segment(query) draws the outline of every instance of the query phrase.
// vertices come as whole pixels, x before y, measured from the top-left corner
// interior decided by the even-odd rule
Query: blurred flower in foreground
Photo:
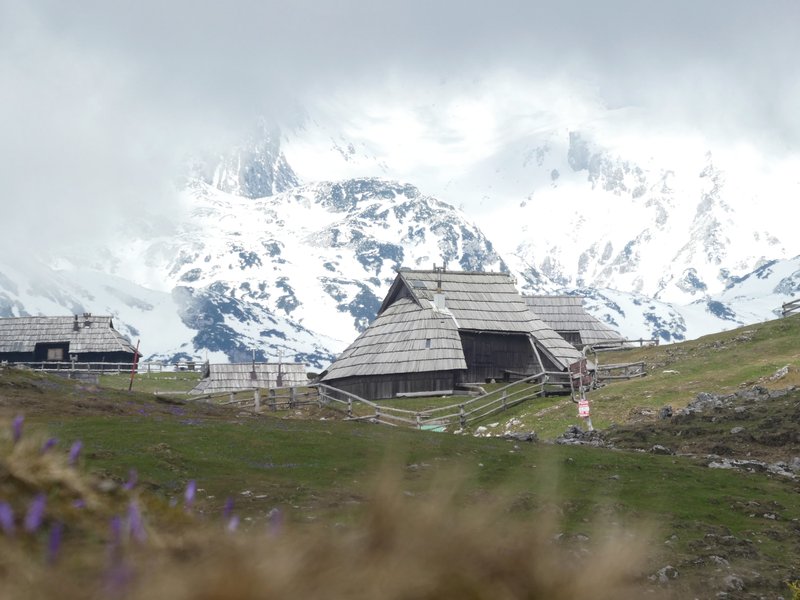
[[[13,510],[9,503],[5,502],[0,502],[0,527],[6,535],[13,535],[15,532],[15,526]]]
[[[142,515],[136,502],[131,502],[129,506],[128,515],[128,526],[131,537],[138,542],[144,542],[147,538],[147,534],[144,525]]]
[[[129,472],[129,477],[125,484],[124,483],[123,489],[129,491],[133,489],[138,481],[138,474],[136,470],[132,468]]]
[[[41,451],[43,454],[47,452],[53,448],[58,442],[58,438],[52,437],[46,440],[41,449]]]
[[[234,508],[234,502],[233,498],[229,496],[226,500],[223,510],[223,518],[228,520],[231,516]]]
[[[48,541],[47,554],[47,564],[52,565],[56,562],[60,550],[63,530],[63,524],[57,521],[52,525]]]
[[[18,415],[13,419],[12,426],[12,433],[13,443],[16,444],[19,442],[22,436],[22,432],[24,420],[24,416]]]
[[[80,440],[76,440],[71,446],[68,459],[68,464],[72,465],[76,464],[82,448],[82,443]]]
[[[185,492],[185,507],[190,508],[193,504],[196,492],[196,481],[192,479],[188,481],[187,486]]]
[[[30,532],[34,532],[38,530],[43,521],[46,503],[46,497],[44,493],[39,493],[31,502],[25,517],[24,526],[25,531]]]

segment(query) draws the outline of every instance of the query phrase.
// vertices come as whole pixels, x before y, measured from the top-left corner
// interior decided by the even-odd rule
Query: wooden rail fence
[[[365,421],[392,426],[402,426],[419,429],[445,430],[450,427],[464,429],[470,423],[501,412],[530,399],[546,395],[548,385],[555,383],[562,384],[564,373],[541,372],[537,374],[509,384],[491,392],[480,396],[444,406],[423,410],[413,410],[403,409],[376,402],[366,400],[348,392],[323,384],[317,384],[321,404],[342,411],[348,420]]]
[[[645,364],[642,360],[641,362],[610,364],[601,365],[597,364],[595,367],[595,380],[600,383],[611,380],[628,379],[642,377],[646,375]]]
[[[195,370],[186,368],[183,364],[168,364],[145,362],[138,363],[135,367],[130,363],[88,362],[50,361],[39,361],[35,362],[10,362],[8,366],[14,366],[28,368],[35,370],[48,372],[53,371],[74,371],[107,374],[115,374],[129,373],[135,368],[136,374],[169,372],[185,370]]]
[[[800,312],[800,299],[783,304],[782,307],[782,316],[785,317]]]
[[[321,406],[319,394],[315,388],[309,387],[282,387],[265,390],[255,388],[240,390],[233,392],[218,392],[210,394],[195,395],[191,396],[190,400],[214,402],[222,406],[228,406],[251,410],[259,412],[265,409],[270,411],[289,410],[303,406],[316,405]],[[157,392],[158,395],[164,392]]]

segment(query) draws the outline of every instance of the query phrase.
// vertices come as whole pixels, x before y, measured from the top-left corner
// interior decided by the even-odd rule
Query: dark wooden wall
[[[468,369],[466,376],[466,381],[479,383],[494,379],[498,381],[503,380],[506,371],[531,375],[539,371],[540,367],[535,355],[530,341],[527,335],[460,332],[465,359]]]
[[[364,377],[353,377],[324,381],[328,385],[348,392],[369,400],[375,400],[392,398],[399,393],[453,390],[456,384],[463,380],[463,372],[457,371],[436,372],[405,373]]]
[[[134,355],[130,352],[119,351],[115,352],[80,353],[76,355],[76,362],[81,363],[85,363],[89,362],[96,363],[125,363],[132,364]],[[22,352],[0,353],[0,361],[15,362],[46,362],[46,351],[44,351],[44,358],[40,358],[38,353],[30,352]],[[63,362],[70,362],[70,353],[65,353]]]

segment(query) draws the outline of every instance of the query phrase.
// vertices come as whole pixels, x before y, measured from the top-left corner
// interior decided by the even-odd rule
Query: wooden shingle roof
[[[277,387],[278,372],[280,368],[282,387],[298,386],[307,384],[306,365],[301,363],[251,363],[217,364],[208,365],[209,371],[208,376],[202,379],[189,393],[198,394],[220,393],[258,388],[265,389]]]
[[[338,379],[347,377],[437,371],[462,370],[467,368],[456,323],[451,315],[436,311],[431,306],[421,307],[410,298],[406,297],[398,300],[381,312],[365,331],[345,350],[329,368],[322,380]]]
[[[523,296],[524,300],[529,308],[552,328],[557,331],[574,331],[580,334],[582,345],[592,345],[604,343],[620,343],[624,340],[621,335],[588,313],[583,306],[583,298],[576,296]]]
[[[82,315],[75,322],[75,316],[43,316],[0,318],[0,353],[22,353],[33,352],[37,343],[69,343],[69,354],[124,352],[135,353],[135,348],[113,326],[112,318],[108,316]]]
[[[490,332],[506,334],[522,334],[531,336],[541,352],[562,369],[582,358],[581,354],[543,321],[530,312],[510,275],[502,273],[425,271],[402,269],[398,273],[374,321],[337,359],[329,368],[322,380],[332,380],[348,377],[467,369],[459,332]]]

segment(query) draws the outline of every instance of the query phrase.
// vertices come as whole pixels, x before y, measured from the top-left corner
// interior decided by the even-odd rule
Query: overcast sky
[[[800,139],[800,5],[796,0],[622,1],[432,1],[328,0],[125,1],[0,0],[0,210],[9,218],[1,229],[26,238],[36,229],[57,240],[88,234],[107,221],[129,218],[135,208],[164,208],[182,159],[195,148],[232,141],[261,114],[285,123],[302,107],[334,97],[343,110],[361,111],[365,94],[375,103],[413,103],[417,91],[454,82],[448,89],[469,96],[471,83],[489,80],[497,73],[512,73],[523,89],[556,85],[579,91],[587,100],[609,108],[636,107],[664,123],[719,139],[749,139],[766,153],[796,153]]]

